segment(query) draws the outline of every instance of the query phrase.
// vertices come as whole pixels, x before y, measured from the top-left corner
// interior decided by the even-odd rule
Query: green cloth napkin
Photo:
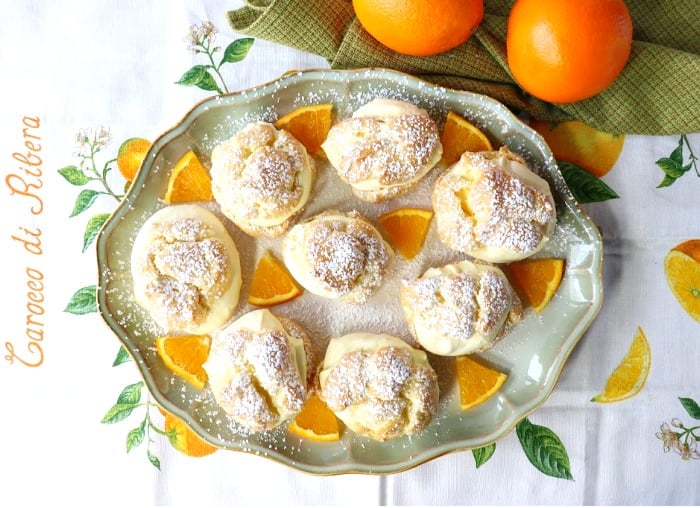
[[[494,97],[515,111],[539,119],[553,121],[579,119],[601,130],[614,133],[665,135],[700,131],[700,9],[697,0],[626,0],[634,25],[634,40],[630,59],[618,78],[609,88],[592,98],[574,103],[554,105],[534,98],[518,87],[508,69],[505,48],[507,17],[514,0],[485,0],[485,16],[479,27],[466,43],[450,51],[432,57],[415,57],[399,54],[384,47],[363,30],[356,18],[350,0],[247,0],[246,6],[227,13],[230,25],[235,32],[285,45],[324,57],[333,69],[383,67],[402,71],[446,87],[476,92]]]

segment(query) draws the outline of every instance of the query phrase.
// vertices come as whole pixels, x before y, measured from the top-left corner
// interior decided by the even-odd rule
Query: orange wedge
[[[119,146],[116,163],[119,170],[122,175],[128,182],[132,181],[135,177],[152,143],[144,138],[133,137],[126,140]]]
[[[207,379],[207,375],[202,365],[208,358],[211,341],[209,335],[191,335],[189,336],[168,336],[156,338],[156,346],[158,354],[168,368],[173,372],[199,389],[203,389]]]
[[[388,239],[395,249],[405,258],[409,260],[413,259],[418,253],[422,247],[433,216],[433,211],[415,208],[398,208],[379,217],[378,222],[385,232]]]
[[[603,391],[592,398],[591,401],[601,403],[611,403],[628,399],[639,393],[646,383],[651,363],[651,352],[649,344],[642,328],[638,326],[629,349],[625,356],[609,377]]]
[[[326,442],[339,440],[340,433],[338,420],[335,415],[321,399],[314,393],[309,398],[301,410],[289,426],[289,430],[298,436],[316,441],[321,441]]]
[[[455,359],[456,375],[459,388],[461,409],[465,411],[482,403],[491,397],[498,391],[508,378],[507,374],[494,369],[486,365],[475,357],[467,355],[460,356]]]
[[[175,165],[169,178],[167,190],[164,199],[165,203],[169,204],[176,203],[202,201],[210,201],[213,199],[211,187],[211,179],[209,173],[203,166],[193,150],[189,150]]]
[[[506,270],[519,295],[539,313],[545,308],[557,290],[562,280],[565,263],[563,259],[551,258],[529,259],[508,264]]]
[[[700,239],[691,239],[675,246],[666,255],[664,261],[664,272],[670,289],[684,310],[696,321],[700,322]]]
[[[441,162],[446,165],[451,165],[458,161],[463,153],[467,151],[473,152],[484,151],[489,151],[493,149],[492,144],[484,132],[458,114],[449,111],[446,120],[441,136],[441,140],[443,151]]]
[[[252,279],[250,293],[248,298],[248,302],[253,305],[264,306],[269,306],[278,304],[289,301],[301,295],[303,291],[290,274],[282,262],[275,257],[270,251],[265,251],[257,265]]]
[[[331,126],[333,105],[329,103],[313,105],[298,108],[286,114],[278,119],[274,124],[277,128],[286,130],[302,143],[310,154],[317,155],[321,152],[321,145],[326,138]]]

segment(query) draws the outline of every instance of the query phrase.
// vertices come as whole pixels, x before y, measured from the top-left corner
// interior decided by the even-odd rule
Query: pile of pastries
[[[329,164],[358,200],[374,204],[411,192],[428,173],[439,170],[431,195],[439,241],[464,257],[458,262],[428,268],[421,275],[401,280],[398,298],[414,343],[378,330],[361,330],[331,339],[322,358],[313,357],[312,338],[300,323],[264,308],[250,311],[233,320],[242,283],[239,254],[230,233],[216,215],[196,204],[170,205],[153,214],[139,231],[133,246],[131,264],[136,301],[167,334],[210,334],[213,343],[205,368],[214,398],[231,419],[254,432],[274,429],[295,417],[313,390],[350,430],[379,442],[423,431],[438,410],[438,378],[427,353],[452,357],[487,350],[521,317],[523,307],[499,264],[526,258],[544,247],[556,223],[556,207],[548,183],[533,172],[522,158],[504,147],[497,151],[467,152],[448,169],[439,164],[442,152],[438,126],[425,110],[407,102],[377,98],[332,126],[322,147]],[[265,122],[252,122],[213,149],[211,159],[212,192],[222,214],[248,235],[258,238],[281,238],[283,260],[293,277],[310,293],[348,305],[363,306],[385,282],[395,255],[376,227],[357,211],[328,210],[304,218],[305,206],[313,199],[317,163],[291,134]]]

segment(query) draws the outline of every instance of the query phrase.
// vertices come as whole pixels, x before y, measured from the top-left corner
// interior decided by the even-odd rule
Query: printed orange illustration
[[[677,245],[670,250],[664,260],[664,271],[669,286],[672,292],[685,311],[696,321],[700,322],[700,239],[691,239]]]

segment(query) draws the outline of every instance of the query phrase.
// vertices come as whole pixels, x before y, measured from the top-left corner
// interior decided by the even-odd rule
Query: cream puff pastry
[[[212,343],[208,359],[203,366],[207,374],[208,382],[217,403],[232,419],[249,431],[256,432],[271,430],[295,416],[305,403],[314,367],[310,353],[310,339],[302,327],[292,320],[275,316],[269,309],[260,309],[246,313],[225,327],[212,334]]]
[[[212,193],[221,208],[222,213],[246,233],[256,237],[277,237],[284,233],[301,213],[311,194],[315,175],[315,163],[302,144],[285,130],[279,130],[269,123],[256,122],[247,125],[233,136],[213,149],[211,156]]]
[[[354,111],[352,116],[339,122],[332,126],[322,147],[331,164],[337,171],[340,178],[351,186],[353,193],[360,199],[370,202],[378,202],[409,192],[439,161],[443,152],[437,125],[425,110],[406,102],[388,99],[376,99]]]
[[[241,283],[239,253],[233,240],[217,216],[199,205],[182,204],[165,207],[153,214],[139,230],[133,244],[131,256],[131,271],[136,302],[148,311],[153,320],[167,333],[205,334],[222,325],[230,318],[238,302]]]
[[[439,396],[438,377],[430,365],[425,352],[414,348],[399,338],[384,334],[355,333],[330,340],[319,374],[320,396],[334,413],[350,429],[359,434],[378,441],[384,441],[420,432],[429,424],[437,410]]]
[[[452,356],[469,354],[486,350],[504,335],[510,325],[519,320],[522,314],[522,307],[520,301],[504,273],[496,266],[465,261],[429,269],[418,278],[402,281],[400,297],[406,320],[414,337],[426,350],[438,355]]]
[[[497,263],[506,263],[528,257],[540,250],[549,239],[556,223],[556,208],[548,183],[528,168],[523,158],[504,147],[498,151],[486,152],[465,152],[459,161],[442,173],[436,180],[432,194],[432,201],[440,240],[448,247],[481,260]]]
[[[383,282],[394,256],[390,246],[383,239],[380,233],[363,217],[356,210],[346,214],[338,211],[329,210],[294,225],[284,239],[283,246],[284,261],[291,274],[305,289],[316,295],[355,304],[362,304],[378,289]]]

